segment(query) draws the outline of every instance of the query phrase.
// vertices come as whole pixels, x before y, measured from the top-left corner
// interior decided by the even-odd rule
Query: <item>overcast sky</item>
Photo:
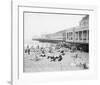
[[[57,32],[62,30],[71,28],[72,27],[77,26],[79,25],[79,21],[86,15],[68,15],[54,14],[49,14],[35,13],[24,13],[24,37],[25,41],[30,40],[32,40],[32,37],[36,36],[40,36],[42,34],[47,34]]]

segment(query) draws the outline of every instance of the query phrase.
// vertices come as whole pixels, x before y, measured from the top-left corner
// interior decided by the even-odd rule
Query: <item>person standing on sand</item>
[[[29,45],[27,45],[27,50],[29,56],[30,54],[30,50]]]

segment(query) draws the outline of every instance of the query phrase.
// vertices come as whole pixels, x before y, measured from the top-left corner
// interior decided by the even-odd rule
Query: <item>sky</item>
[[[80,21],[85,15],[73,15],[69,14],[65,15],[59,14],[51,14],[37,13],[24,13],[24,37],[25,41],[32,40],[32,37],[36,36],[35,37],[39,36],[39,37],[43,34],[48,34],[57,32],[63,30],[68,29],[72,27],[78,26]]]

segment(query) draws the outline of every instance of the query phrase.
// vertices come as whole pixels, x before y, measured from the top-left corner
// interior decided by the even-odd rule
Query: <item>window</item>
[[[79,31],[79,40],[82,40],[82,31]]]
[[[70,31],[69,33],[69,41],[70,39]]]
[[[89,39],[89,29],[88,31],[88,41]]]
[[[78,40],[78,32],[75,32],[75,39]]]
[[[74,33],[70,32],[71,36],[70,37],[71,41],[73,38],[73,34]]]
[[[83,40],[87,40],[88,35],[87,37],[87,31],[83,31]]]
[[[69,34],[67,32],[67,40],[69,38]]]

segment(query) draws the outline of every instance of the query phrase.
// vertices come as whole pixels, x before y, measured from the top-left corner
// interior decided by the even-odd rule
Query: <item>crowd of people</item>
[[[32,46],[30,49],[28,44],[26,50],[25,48],[25,53],[28,53],[26,54],[31,55],[31,53],[32,53],[36,54],[34,58],[38,58],[45,57],[51,61],[49,62],[55,61],[53,62],[59,61],[60,62],[63,58],[63,57],[65,54],[64,50],[57,49],[53,47],[49,47],[43,48],[44,47],[39,47],[39,45],[35,48]]]
[[[34,57],[35,61],[38,61],[42,59],[40,58],[44,58],[44,57],[50,61],[51,62],[61,62],[65,56],[66,58],[67,56],[67,54],[65,53],[69,52],[75,55],[71,56],[73,59],[73,63],[72,61],[73,65],[83,67],[84,69],[88,69],[89,67],[87,61],[89,60],[83,59],[86,57],[81,57],[78,53],[74,52],[78,50],[77,49],[75,46],[71,46],[68,44],[63,43],[65,42],[61,42],[59,43],[55,46],[45,47],[46,48],[42,47],[39,47],[39,44],[35,49],[32,45],[30,48],[28,44],[25,50],[25,54],[29,55],[34,54],[33,59]]]

